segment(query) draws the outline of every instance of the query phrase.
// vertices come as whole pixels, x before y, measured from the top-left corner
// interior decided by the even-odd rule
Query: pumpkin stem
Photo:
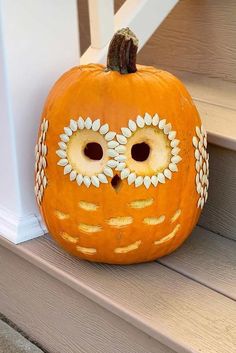
[[[137,71],[136,64],[136,57],[138,46],[138,40],[134,33],[128,28],[124,28],[117,31],[114,35],[110,43],[108,51],[107,62],[107,70],[117,71],[123,74],[133,73]]]

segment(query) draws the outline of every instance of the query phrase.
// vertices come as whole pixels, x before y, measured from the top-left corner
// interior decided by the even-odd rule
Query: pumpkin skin
[[[45,154],[45,189],[39,203],[41,213],[51,235],[62,248],[81,259],[112,264],[127,264],[151,261],[170,253],[180,246],[189,235],[196,224],[203,206],[199,207],[199,194],[196,188],[196,159],[193,138],[196,134],[196,127],[201,126],[200,118],[190,96],[182,83],[170,73],[150,67],[138,65],[137,72],[123,75],[116,71],[107,71],[103,65],[90,64],[88,65],[75,67],[67,72],[56,82],[47,99],[42,115],[42,120],[46,119],[48,125],[44,140],[48,150]],[[179,141],[179,155],[181,159],[177,165],[178,171],[172,173],[171,179],[166,178],[164,183],[159,182],[156,186],[151,184],[147,189],[144,184],[136,187],[134,182],[130,186],[125,178],[120,181],[119,188],[115,189],[112,185],[112,177],[107,176],[108,183],[100,183],[97,188],[91,184],[88,188],[83,182],[80,186],[75,180],[71,181],[68,175],[64,175],[62,166],[57,165],[60,159],[56,153],[61,134],[70,123],[70,119],[77,121],[80,116],[85,119],[89,116],[93,122],[99,118],[101,125],[109,123],[109,130],[121,134],[121,127],[128,127],[130,119],[136,121],[137,115],[145,116],[146,112],[152,117],[157,113],[160,118],[170,123]],[[142,130],[139,126],[130,138],[139,132],[141,139],[145,140],[145,126]],[[144,165],[141,175],[149,175],[150,170]],[[113,169],[113,175],[121,176],[121,171]],[[150,129],[158,128],[151,125]],[[39,140],[42,134],[40,129]]]

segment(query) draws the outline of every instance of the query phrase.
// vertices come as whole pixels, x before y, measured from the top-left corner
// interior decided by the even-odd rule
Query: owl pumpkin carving
[[[170,73],[151,67],[136,65],[136,56],[138,41],[134,34],[127,28],[119,31],[114,35],[109,47],[107,65],[93,64],[75,67],[67,72],[56,82],[47,99],[43,112],[36,149],[35,178],[35,191],[40,210],[51,235],[66,251],[82,259],[113,264],[127,264],[151,261],[172,252],[181,245],[191,232],[207,199],[208,179],[208,161],[206,133],[190,96],[181,82]]]

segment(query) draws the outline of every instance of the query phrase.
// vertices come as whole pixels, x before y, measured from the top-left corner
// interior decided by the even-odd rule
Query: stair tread
[[[196,227],[192,234],[180,248],[170,255],[160,259],[158,262],[185,275],[230,298],[236,300],[236,241],[228,239],[200,227]]]
[[[227,81],[217,78],[210,78],[204,75],[203,75],[175,70],[170,70],[184,82],[194,101],[205,126],[208,133],[208,138],[209,142],[229,149],[236,150],[236,101],[235,97],[236,91],[236,83]]]
[[[236,320],[236,310],[234,301],[219,293],[157,262],[145,264],[125,266],[113,266],[101,264],[94,264],[77,260],[58,248],[54,242],[48,237],[44,236],[16,246],[2,238],[1,243],[53,276],[122,318],[169,347],[179,352],[185,352],[232,353],[235,346],[233,332]],[[209,237],[208,249],[216,245],[213,238],[204,229],[199,232],[197,229],[192,237],[197,239],[191,241],[194,246],[185,245],[185,249],[197,256],[197,250],[191,251],[199,246],[202,250],[203,244],[198,245],[195,241],[201,242],[203,237]],[[230,247],[225,243],[232,241],[222,237],[222,254],[231,259]],[[207,272],[209,277],[215,278],[216,274],[212,269]],[[215,253],[214,260],[208,262],[209,266],[215,266]],[[206,271],[206,261],[202,271]],[[209,259],[213,252],[209,250]],[[183,262],[187,261],[183,254]],[[172,258],[179,256],[172,254]],[[200,275],[200,270],[198,270],[198,278]],[[183,269],[188,265],[184,264]],[[223,260],[219,259],[219,263]]]

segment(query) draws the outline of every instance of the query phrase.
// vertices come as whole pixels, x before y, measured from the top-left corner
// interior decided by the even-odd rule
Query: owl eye
[[[147,126],[138,130],[128,139],[126,147],[126,155],[127,159],[126,161],[127,167],[138,175],[143,176],[149,176],[156,175],[164,170],[169,165],[171,157],[171,149],[170,142],[164,132],[155,127]]]
[[[85,156],[92,160],[101,160],[103,156],[103,150],[102,146],[98,143],[94,142],[91,142],[87,143],[84,149],[84,152]]]
[[[107,124],[101,125],[99,118],[93,121],[89,118],[84,119],[81,117],[76,121],[71,118],[69,126],[64,127],[64,134],[60,134],[60,140],[58,143],[60,149],[56,151],[56,153],[60,159],[57,164],[64,169],[64,175],[68,174],[70,181],[76,181],[79,186],[84,183],[86,187],[93,185],[98,188],[101,183],[108,183],[107,177],[113,177],[113,168],[118,164],[110,158],[119,154],[114,149],[119,143],[112,141],[116,134],[115,132],[109,130],[109,125]]]
[[[147,160],[150,154],[150,147],[147,143],[143,142],[135,144],[134,144],[131,149],[131,153],[132,157],[135,161],[143,162],[143,161]]]
[[[92,176],[102,172],[109,158],[107,155],[107,144],[105,139],[99,132],[86,129],[75,131],[71,136],[67,146],[66,152],[69,163],[76,172],[85,176]]]
[[[172,173],[178,171],[177,165],[182,159],[179,154],[180,150],[178,146],[180,141],[176,137],[176,131],[173,131],[171,124],[164,119],[159,118],[158,113],[153,116],[147,113],[143,117],[139,116],[134,120],[129,120],[127,127],[121,127],[121,134],[117,134],[116,138],[120,145],[116,148],[120,155],[114,158],[119,162],[116,168],[116,170],[120,171],[121,179],[126,179],[127,177],[128,185],[134,183],[136,187],[144,184],[147,189],[152,185],[156,186],[160,183],[165,183],[167,179],[172,179]]]

